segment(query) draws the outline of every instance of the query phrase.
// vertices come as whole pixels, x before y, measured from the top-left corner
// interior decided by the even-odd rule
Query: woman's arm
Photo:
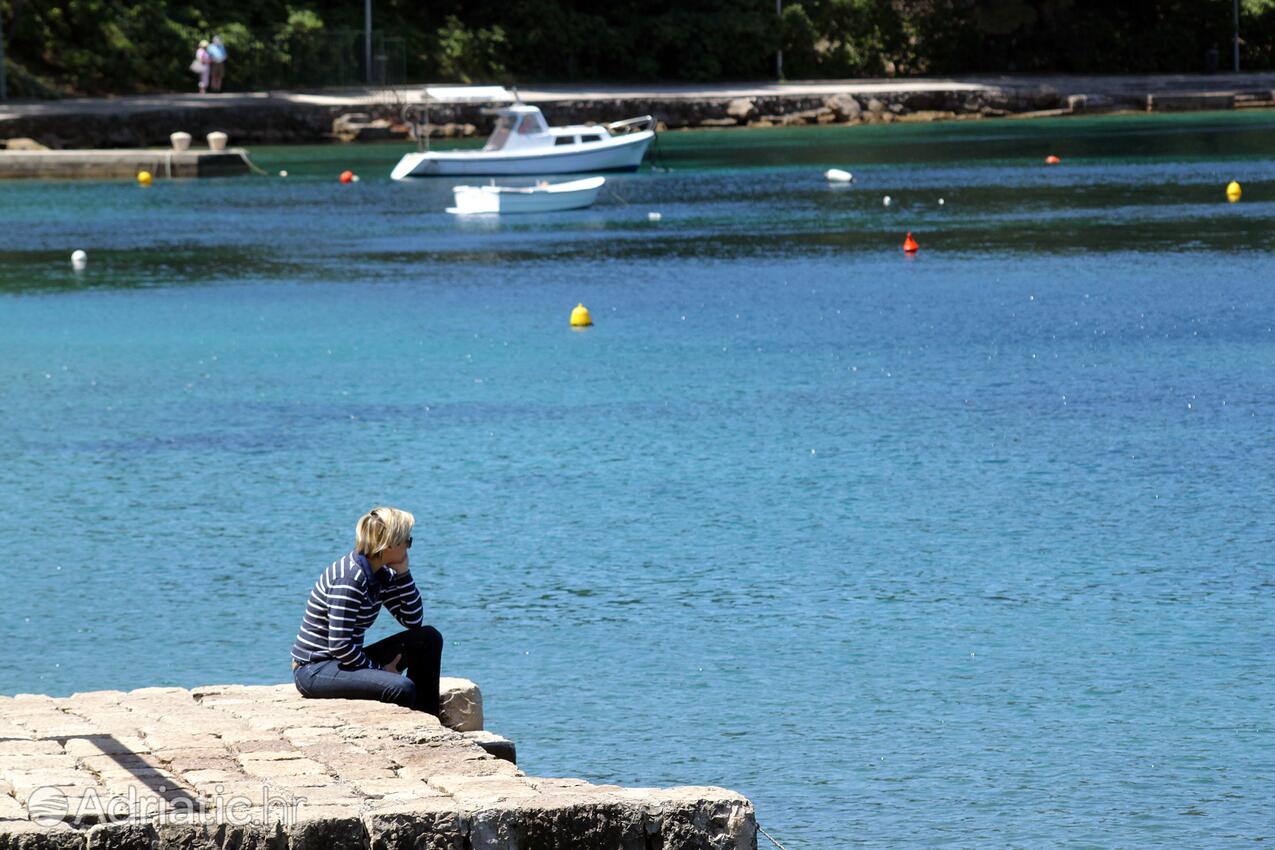
[[[381,599],[385,606],[400,624],[407,628],[414,628],[423,625],[423,607],[421,597],[410,572],[397,573]]]

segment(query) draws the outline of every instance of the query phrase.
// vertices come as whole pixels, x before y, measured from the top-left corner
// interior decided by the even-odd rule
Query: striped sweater
[[[301,625],[291,652],[292,658],[301,663],[331,659],[339,660],[342,669],[383,669],[382,665],[371,660],[363,651],[363,638],[384,604],[399,623],[408,628],[420,627],[424,621],[421,597],[409,572],[393,577],[388,567],[377,570],[375,576],[366,558],[354,550],[326,568],[318,579],[310,593]]]

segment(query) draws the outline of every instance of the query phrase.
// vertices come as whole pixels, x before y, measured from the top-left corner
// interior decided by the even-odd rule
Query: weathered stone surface
[[[752,808],[743,797],[718,789],[622,789],[574,780],[529,778],[512,763],[513,743],[485,731],[456,732],[426,714],[366,701],[302,699],[292,685],[256,687],[210,686],[196,689],[152,688],[136,692],[95,692],[58,700],[33,695],[2,700],[7,719],[23,736],[0,742],[0,850],[294,850],[342,848],[388,850],[524,850],[577,848],[754,850]],[[471,681],[457,680],[448,686],[454,723],[481,725],[481,695]],[[71,736],[41,736],[36,729],[73,727],[81,731]],[[509,761],[492,756],[507,747]],[[28,820],[37,811],[52,820]]]
[[[483,702],[481,692],[475,683],[467,679],[450,677],[442,677],[440,681],[440,719],[443,725],[452,730],[463,732],[483,730],[484,726]]]

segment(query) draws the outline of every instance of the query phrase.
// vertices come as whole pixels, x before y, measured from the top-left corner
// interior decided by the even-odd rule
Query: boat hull
[[[651,130],[616,137],[596,144],[570,146],[571,150],[550,148],[543,151],[512,153],[497,151],[457,151],[412,153],[402,158],[390,176],[396,180],[424,177],[538,175],[631,171],[638,168],[654,136]]]
[[[484,214],[535,213],[560,211],[583,208],[592,205],[605,182],[604,177],[594,177],[543,187],[513,188],[490,186],[457,186],[453,189],[455,206],[447,209],[450,214]]]

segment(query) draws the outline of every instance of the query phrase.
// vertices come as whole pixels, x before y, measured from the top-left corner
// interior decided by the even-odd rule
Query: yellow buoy
[[[153,175],[148,171],[142,170],[137,173],[137,182],[143,186],[151,186],[153,179]]]
[[[589,311],[582,303],[579,303],[572,311],[570,319],[571,327],[576,328],[587,327],[593,324]]]
[[[1239,201],[1242,193],[1240,184],[1236,181],[1232,180],[1226,187],[1226,196],[1229,202],[1233,203]]]

